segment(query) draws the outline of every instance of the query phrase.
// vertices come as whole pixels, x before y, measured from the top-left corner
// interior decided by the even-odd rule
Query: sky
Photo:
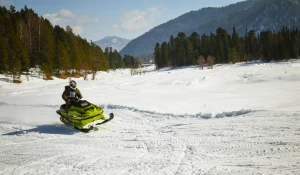
[[[114,113],[114,119],[109,122],[97,127],[98,131],[87,133],[80,132],[61,123],[56,112],[64,102],[61,95],[69,80],[56,78],[48,82],[38,77],[37,69],[32,69],[30,74],[21,76],[22,83],[18,84],[7,82],[11,78],[0,74],[0,175],[18,174],[51,175],[95,174],[116,175],[191,175],[198,174],[221,175],[280,174],[300,174],[300,87],[300,59],[286,61],[266,63],[257,61],[245,63],[216,65],[211,70],[206,67],[202,70],[195,66],[182,67],[172,69],[168,68],[157,70],[152,66],[142,69],[148,71],[141,75],[130,75],[130,69],[121,69],[105,72],[97,72],[96,79],[91,81],[92,74],[88,76],[88,81],[82,78],[74,78],[85,100],[102,107],[106,118],[109,113]]]
[[[0,0],[0,5],[9,8],[10,5],[14,5],[17,11],[21,10],[25,5],[29,8],[33,9],[37,14],[46,18],[54,25],[58,25],[64,28],[68,25],[72,28],[74,33],[88,40],[97,41],[107,36],[116,36],[127,39],[134,39],[155,27],[188,12],[206,7],[220,7],[239,2],[243,0],[161,0],[90,0]]]

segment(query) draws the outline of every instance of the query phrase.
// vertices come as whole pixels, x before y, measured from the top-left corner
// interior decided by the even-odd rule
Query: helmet
[[[76,90],[77,83],[73,80],[72,79],[69,83],[71,89]]]

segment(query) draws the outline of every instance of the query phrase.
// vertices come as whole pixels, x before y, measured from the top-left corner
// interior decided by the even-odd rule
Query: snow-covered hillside
[[[106,116],[112,111],[116,117],[110,122],[100,126],[98,131],[87,133],[82,133],[61,123],[58,116],[55,112],[63,102],[61,95],[68,80],[55,79],[54,81],[46,81],[32,77],[27,81],[24,76],[22,84],[12,84],[5,81],[0,81],[0,174],[111,174],[214,174],[300,174],[300,60],[291,60],[287,62],[273,63],[254,62],[231,65],[217,65],[211,70],[201,70],[195,67],[184,67],[176,69],[165,69],[155,71],[153,67],[148,67],[145,74],[132,76],[129,70],[120,70],[109,72],[99,72],[95,81],[79,79],[75,79],[85,99],[102,107]],[[0,80],[6,80],[4,76],[0,74]]]

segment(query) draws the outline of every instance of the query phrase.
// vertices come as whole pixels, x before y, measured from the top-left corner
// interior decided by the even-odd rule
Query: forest
[[[69,25],[64,29],[57,25],[53,26],[50,21],[37,14],[26,6],[19,11],[16,11],[14,6],[10,6],[10,10],[3,6],[0,9],[0,73],[12,78],[14,82],[20,82],[20,75],[29,73],[30,68],[38,68],[42,71],[44,79],[51,79],[52,75],[60,78],[75,77],[86,77],[87,74],[93,74],[93,78],[97,71],[104,71],[113,70],[121,68],[138,68],[141,64],[141,59],[128,55],[121,56],[118,52],[110,47],[103,50],[92,41],[88,41],[73,33],[72,29]],[[254,60],[273,61],[277,61],[294,58],[299,58],[300,42],[300,33],[298,29],[294,27],[291,29],[283,26],[279,32],[276,32],[268,30],[259,32],[252,30],[245,32],[245,36],[240,36],[233,27],[231,35],[224,28],[218,28],[215,33],[199,35],[198,33],[194,32],[189,36],[180,31],[175,38],[172,34],[168,42],[156,43],[154,51],[154,61],[157,68],[187,66],[189,65],[206,64],[212,68],[212,64],[225,63],[247,62]]]
[[[13,82],[20,82],[20,76],[23,74],[28,74],[29,68],[39,68],[42,72],[44,76],[44,79],[49,79],[53,76],[61,78],[86,76],[89,72],[94,75],[98,71],[106,71],[110,69],[125,68],[134,68],[139,66],[140,62],[138,58],[135,58],[129,55],[125,55],[123,58],[117,51],[106,47],[104,53],[101,48],[92,41],[88,42],[88,41],[73,33],[72,29],[69,25],[64,29],[57,25],[53,26],[50,21],[37,14],[26,6],[19,11],[16,11],[14,6],[10,6],[10,9],[6,9],[4,6],[0,8],[0,73],[13,78]]]
[[[246,35],[242,37],[238,34],[234,27],[231,35],[224,28],[217,28],[216,33],[212,33],[209,35],[200,35],[195,32],[188,36],[180,31],[176,37],[171,35],[169,41],[170,42],[156,43],[154,51],[154,55],[156,66],[157,68],[186,66],[207,63],[210,67],[212,64],[225,63],[229,63],[246,62],[254,60],[262,60],[267,62],[284,60],[286,59],[299,58],[300,44],[300,31],[296,28],[288,29],[287,27],[283,26],[279,32],[276,32],[268,30],[259,32],[253,31],[255,30],[246,31]]]

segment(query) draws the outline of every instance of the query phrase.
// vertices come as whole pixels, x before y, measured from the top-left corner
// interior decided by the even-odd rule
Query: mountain
[[[96,44],[102,48],[103,51],[106,47],[112,47],[114,51],[115,48],[118,52],[119,51],[129,43],[131,41],[128,39],[126,39],[115,36],[108,36],[98,41],[95,41],[95,45]]]
[[[154,48],[156,43],[168,42],[171,35],[176,36],[179,32],[183,32],[189,36],[191,33],[196,32],[201,35],[206,34],[215,33],[216,29],[220,27],[225,28],[230,34],[234,26],[241,37],[244,36],[247,30],[254,30],[258,32],[264,30],[268,30],[278,31],[284,26],[291,28],[294,26],[300,28],[300,0],[248,0],[222,7],[216,8],[211,8],[211,7],[189,12],[156,27],[128,43],[120,52],[121,55],[126,54],[142,58],[153,57]]]

